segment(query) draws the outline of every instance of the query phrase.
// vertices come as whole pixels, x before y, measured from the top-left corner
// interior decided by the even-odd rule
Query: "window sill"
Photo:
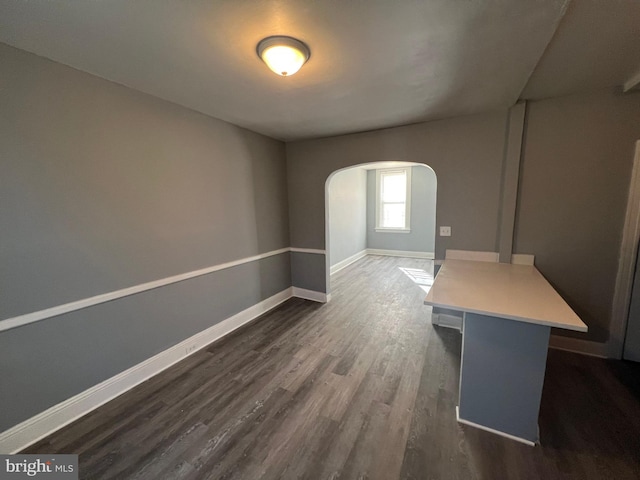
[[[375,232],[380,233],[411,233],[411,229],[403,229],[383,228],[375,228]]]

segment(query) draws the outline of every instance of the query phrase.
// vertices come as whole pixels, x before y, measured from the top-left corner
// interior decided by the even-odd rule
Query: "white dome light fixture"
[[[272,71],[277,74],[283,76],[290,76],[296,73],[309,58],[310,54],[309,48],[302,42],[294,38],[286,36],[270,36],[260,41],[257,46],[257,54]]]

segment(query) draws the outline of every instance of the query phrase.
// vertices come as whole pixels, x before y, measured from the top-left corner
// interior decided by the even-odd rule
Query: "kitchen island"
[[[445,260],[424,302],[429,305],[463,312],[462,332],[463,336],[458,409],[458,421],[532,445],[538,441],[538,417],[545,372],[547,352],[551,327],[586,332],[587,327],[534,266],[462,260]]]

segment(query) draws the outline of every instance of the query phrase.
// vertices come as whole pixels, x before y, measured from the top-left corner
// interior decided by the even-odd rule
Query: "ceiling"
[[[281,140],[305,139],[361,131],[510,107],[520,98],[540,98],[623,84],[640,71],[640,0],[404,0],[218,0],[101,0],[17,0],[0,2],[0,41]],[[311,48],[311,60],[293,77],[280,77],[271,73],[255,54],[258,40],[276,34],[290,35],[303,41]]]
[[[640,0],[572,0],[564,17],[552,41],[532,75],[521,96],[527,99],[536,99],[560,96],[602,88],[621,86],[640,72]]]

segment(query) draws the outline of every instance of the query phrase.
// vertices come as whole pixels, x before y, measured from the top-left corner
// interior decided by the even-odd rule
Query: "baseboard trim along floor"
[[[549,347],[555,349],[601,358],[608,358],[607,344],[576,338],[557,335],[550,335]]]
[[[292,294],[291,296],[304,299],[310,300],[321,303],[329,303],[331,295],[325,293],[301,288],[297,287],[292,287]]]
[[[336,273],[362,258],[367,255],[367,250],[365,249],[335,264],[330,267],[330,274],[332,275]]]
[[[407,258],[434,259],[434,252],[411,251],[380,249],[366,248],[366,255],[394,256]]]
[[[290,298],[295,297],[326,303],[330,297],[326,293],[290,287],[222,321],[203,331],[196,334],[152,357],[50,408],[1,433],[0,434],[0,454],[10,454],[18,452],[30,445],[47,436],[170,367],[180,361],[276,307]]]

